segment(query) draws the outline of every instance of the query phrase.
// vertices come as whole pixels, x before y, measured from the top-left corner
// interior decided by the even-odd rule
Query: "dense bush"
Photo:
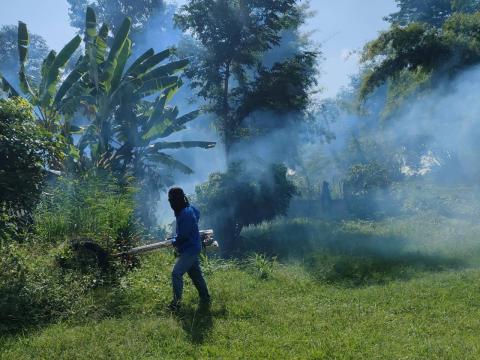
[[[77,320],[82,321],[85,317],[92,318],[104,317],[115,313],[122,300],[117,286],[106,286],[96,272],[84,273],[71,269],[63,269],[58,266],[56,258],[58,254],[57,249],[45,250],[33,244],[24,244],[12,243],[1,247],[0,256],[0,334],[16,332],[27,327],[37,326],[61,319]]]
[[[4,237],[8,232],[11,236],[22,225],[38,201],[46,173],[45,169],[59,164],[62,157],[63,139],[55,137],[41,126],[34,118],[32,108],[25,99],[16,98],[14,99],[0,99],[0,162],[1,166],[0,175],[0,237]]]
[[[204,218],[204,225],[214,227],[224,255],[240,249],[239,236],[243,227],[252,224],[257,224],[263,221],[272,219],[280,215],[285,215],[291,199],[295,192],[294,185],[286,178],[287,169],[282,165],[273,165],[267,168],[247,169],[240,162],[231,165],[226,173],[215,173],[209,176],[209,181],[196,187],[196,199]]]
[[[102,175],[98,174],[90,176],[60,178],[47,188],[34,214],[35,220],[35,232],[41,242],[57,245],[67,240],[73,240],[79,238],[88,238],[94,240],[107,249],[112,251],[135,245],[138,239],[134,210],[134,189],[119,185],[112,176],[106,174]]]
[[[86,240],[99,245],[108,254],[136,245],[140,237],[140,231],[134,219],[133,189],[116,184],[112,176],[95,174],[97,175],[72,178],[60,178],[45,188],[39,204],[33,214],[34,224],[28,237],[21,244],[11,241],[4,241],[0,246],[0,332],[17,330],[27,326],[36,325],[62,318],[81,317],[86,314],[110,314],[115,311],[115,305],[122,297],[115,298],[120,279],[131,265],[131,262],[113,262],[109,257],[107,267],[99,262],[99,254],[77,245]]]
[[[367,163],[361,163],[351,166],[344,180],[343,189],[343,195],[349,210],[353,215],[362,218],[369,218],[383,213],[390,198],[387,190],[393,184],[393,177],[387,168],[377,162],[369,162]],[[394,207],[389,206],[389,211]]]

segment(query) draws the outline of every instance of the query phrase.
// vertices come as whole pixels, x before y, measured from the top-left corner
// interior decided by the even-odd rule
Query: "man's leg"
[[[188,271],[188,274],[197,290],[199,294],[202,303],[210,303],[210,297],[207,285],[202,273],[200,266],[200,261],[197,255],[193,264]]]
[[[182,298],[183,288],[183,276],[192,266],[195,261],[196,257],[188,254],[181,254],[177,259],[175,264],[172,270],[172,276],[173,296],[172,305],[177,307]]]

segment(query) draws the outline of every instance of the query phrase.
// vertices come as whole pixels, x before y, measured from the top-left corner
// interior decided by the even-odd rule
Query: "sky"
[[[358,66],[358,52],[368,40],[374,39],[378,32],[387,28],[388,24],[382,20],[383,17],[395,11],[395,0],[311,0],[310,5],[315,14],[305,26],[305,31],[312,32],[312,39],[321,46],[324,60],[321,65],[319,84],[323,89],[322,97],[332,97],[343,87],[348,85],[350,76],[356,73]],[[0,0],[0,25],[16,24],[20,20],[26,23],[30,31],[43,37],[51,48],[58,50],[64,45],[76,34],[69,22],[67,0]],[[180,0],[176,2],[180,4],[185,0]]]

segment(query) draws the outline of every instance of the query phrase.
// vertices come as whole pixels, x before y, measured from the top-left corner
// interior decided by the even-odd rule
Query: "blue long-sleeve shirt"
[[[176,236],[172,244],[177,248],[179,253],[186,253],[193,254],[201,252],[201,242],[199,233],[198,222],[200,218],[200,212],[194,206],[186,206],[176,217]]]

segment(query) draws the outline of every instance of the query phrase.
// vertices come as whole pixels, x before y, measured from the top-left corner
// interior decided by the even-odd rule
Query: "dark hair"
[[[188,198],[186,196],[182,188],[178,187],[171,187],[168,192],[168,196],[169,200],[182,200],[187,204],[189,204]]]
[[[181,210],[190,205],[188,199],[185,194],[182,188],[178,187],[172,187],[168,192],[168,202],[169,200],[171,206],[175,213],[175,215],[178,215]]]

